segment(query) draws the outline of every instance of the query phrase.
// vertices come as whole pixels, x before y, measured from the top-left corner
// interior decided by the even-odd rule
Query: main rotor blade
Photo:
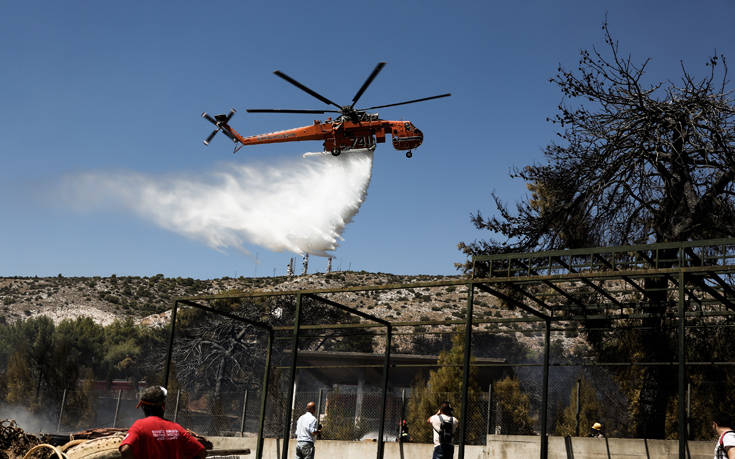
[[[336,106],[336,107],[341,109],[341,107],[337,104],[316,92],[307,87],[285,74],[277,70],[273,73],[278,76],[302,90],[325,103]]]
[[[247,109],[246,111],[249,113],[300,113],[323,114],[329,112],[340,113],[339,111],[333,110],[305,110],[283,109]]]
[[[363,84],[354,97],[352,101],[353,108],[355,104],[367,88],[386,64],[385,62],[381,62],[376,65],[374,70]]]
[[[425,101],[440,98],[451,96],[451,93],[444,94],[435,96],[412,100],[391,104],[376,106],[365,108],[359,110],[368,110],[395,106],[408,104]]]

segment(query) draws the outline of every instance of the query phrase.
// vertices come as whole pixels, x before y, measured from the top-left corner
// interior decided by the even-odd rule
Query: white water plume
[[[244,250],[242,245],[245,241],[276,251],[287,251],[325,256],[337,247],[344,229],[358,211],[366,196],[372,170],[373,152],[368,150],[346,152],[339,156],[319,155],[269,166],[229,163],[220,165],[217,170],[204,175],[174,176],[161,177],[132,172],[116,173],[87,173],[66,177],[62,184],[62,195],[75,207],[82,210],[108,209],[114,205],[120,205],[164,228],[201,241],[218,250],[229,247]]]

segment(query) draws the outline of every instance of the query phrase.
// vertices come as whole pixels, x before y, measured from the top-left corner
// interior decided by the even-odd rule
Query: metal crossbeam
[[[725,282],[718,274],[713,272],[710,275],[714,281],[718,283],[724,291],[725,295],[724,297],[727,304],[730,309],[735,309],[731,303],[727,300],[727,296],[735,297],[735,292],[730,285]],[[686,248],[687,251],[692,259],[698,264],[705,266],[704,260],[699,257],[695,254],[691,248]],[[709,288],[708,292],[712,290],[709,286],[705,286]]]
[[[523,310],[531,314],[544,320],[549,320],[551,317],[530,307],[519,301],[495,289],[489,287],[483,284],[477,284],[476,287],[501,299],[510,303]]]
[[[694,276],[690,276],[689,278],[698,285],[698,286],[723,303],[730,309],[735,310],[735,305],[734,307],[727,298],[718,292],[710,286],[706,285],[706,283],[698,277]],[[666,274],[666,278],[676,285],[678,288],[678,281],[670,274]],[[654,261],[644,254],[641,254],[641,256],[652,262]],[[687,292],[691,297],[697,298],[696,295],[692,295],[691,291],[687,290]],[[713,272],[707,274],[716,276],[718,274]]]
[[[622,306],[619,301],[610,295],[606,290],[595,284],[591,280],[584,278],[580,279],[584,284],[589,286],[616,305],[617,307],[622,308]],[[577,274],[578,272],[570,265],[563,261],[561,257],[555,257],[559,262],[563,266],[567,268],[571,273]]]
[[[372,321],[376,322],[384,326],[390,325],[390,322],[359,310],[342,304],[326,298],[313,294],[305,294],[304,296],[334,307],[366,319]]]
[[[543,283],[550,288],[566,298],[567,300],[576,305],[581,309],[586,309],[586,307],[579,302],[575,297],[569,294],[565,291],[552,282],[548,280],[544,280]],[[534,275],[538,275],[538,272],[529,266],[522,263],[521,264],[528,268],[528,271]]]
[[[647,290],[639,285],[635,282],[629,276],[621,275],[621,278],[639,292],[653,301],[654,298]],[[598,254],[593,255],[609,268],[613,270],[617,270],[608,260]]]

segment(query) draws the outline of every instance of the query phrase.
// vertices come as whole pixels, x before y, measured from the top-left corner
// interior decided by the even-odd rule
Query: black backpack
[[[443,416],[439,414],[440,425],[440,429],[437,431],[439,435],[439,440],[440,444],[452,444],[453,440],[453,419],[450,415],[449,420],[445,420]]]

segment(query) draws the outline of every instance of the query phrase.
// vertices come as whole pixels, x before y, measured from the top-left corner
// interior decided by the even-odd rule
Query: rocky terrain
[[[137,323],[150,326],[163,325],[168,322],[170,310],[176,297],[218,294],[236,291],[277,291],[396,284],[403,284],[462,279],[458,276],[408,276],[379,273],[342,271],[289,277],[237,278],[224,278],[205,280],[186,278],[167,278],[160,274],[149,277],[118,276],[104,277],[0,277],[0,320],[9,323],[21,319],[42,315],[50,317],[54,322],[86,316],[103,325],[107,325],[118,319],[130,317]],[[385,319],[396,322],[463,319],[466,311],[467,294],[462,285],[334,294],[330,298]],[[474,306],[476,319],[499,317],[521,317],[520,312],[507,310],[492,296],[476,293]],[[540,346],[541,333],[530,331],[530,326],[492,324],[493,330],[516,335],[517,339],[533,347]],[[581,343],[577,333],[555,334],[554,340],[560,340],[564,348],[573,348]],[[423,326],[413,330],[418,333],[436,328]],[[490,325],[482,325],[479,330],[488,330]]]

